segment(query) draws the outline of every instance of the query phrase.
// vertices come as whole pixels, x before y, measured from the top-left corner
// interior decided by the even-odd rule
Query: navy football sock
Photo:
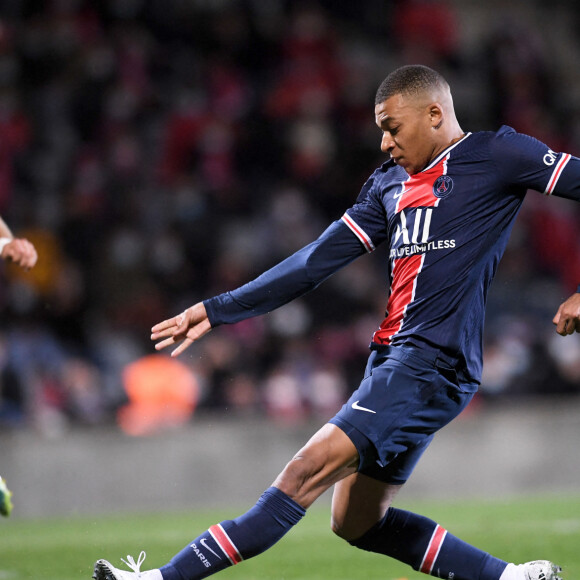
[[[450,534],[435,522],[425,517],[399,509],[389,508],[384,518],[360,538],[350,542],[353,546],[369,551],[384,554],[410,565],[416,570],[442,578],[457,580],[498,580],[507,563],[494,557],[472,546]]]
[[[233,520],[228,520],[212,526],[171,559],[170,563],[160,568],[164,580],[198,580],[259,554],[269,548],[285,535],[305,515],[305,509],[277,488],[271,487],[262,494],[254,507],[241,516]]]

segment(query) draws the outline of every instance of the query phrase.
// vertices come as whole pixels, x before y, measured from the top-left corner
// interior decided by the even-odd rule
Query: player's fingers
[[[2,255],[3,258],[10,261],[27,270],[31,268],[36,264],[37,258],[37,253],[33,245],[28,240],[15,238],[11,241],[3,248]]]
[[[556,332],[562,336],[566,336],[567,332],[566,333],[567,322],[565,318],[561,317],[558,322],[556,329]]]
[[[10,260],[16,262],[20,254],[14,244],[14,242],[11,242],[11,243],[5,246],[2,252],[2,258]]]
[[[575,320],[569,317],[562,316],[559,322],[557,327],[557,331],[561,336],[565,336],[570,335],[574,333],[576,327]]]
[[[27,253],[26,255],[22,256],[21,261],[20,259],[19,265],[23,268],[27,270],[33,268],[37,261],[37,257],[36,253],[31,254]]]
[[[176,316],[171,318],[163,321],[153,326],[151,329],[152,334],[159,334],[160,337],[162,332],[168,329],[173,329],[176,325]]]
[[[194,340],[187,338],[185,338],[178,347],[171,352],[171,357],[176,357],[178,356],[191,345],[194,341]]]
[[[566,317],[562,313],[562,307],[561,305],[557,312],[552,321],[555,326],[556,324],[556,332],[561,335],[565,335],[566,323]]]
[[[30,247],[28,253],[27,251],[26,262],[26,268],[30,269],[36,265],[38,259],[38,255],[36,251],[33,246],[29,243]]]
[[[156,344],[154,348],[158,351],[163,349],[169,346],[175,345],[176,341],[174,337],[172,336],[171,336]]]
[[[187,338],[193,342],[197,341],[211,331],[211,325],[207,319],[206,319],[196,324],[193,328],[192,328],[187,331]],[[173,335],[176,337],[179,335],[175,334]]]
[[[156,332],[152,332],[150,338],[153,341],[155,341],[169,337],[173,337],[174,333],[175,326],[171,326],[164,330],[163,330]]]
[[[186,333],[192,323],[189,316],[188,309],[177,316],[175,318],[176,327],[173,330],[173,336],[177,337]]]

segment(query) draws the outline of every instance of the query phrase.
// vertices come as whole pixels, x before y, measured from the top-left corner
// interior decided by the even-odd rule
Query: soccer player
[[[36,264],[37,258],[37,253],[32,243],[23,238],[15,238],[7,224],[0,217],[0,257],[5,260],[13,262],[27,270],[31,268]],[[6,517],[10,515],[13,507],[12,500],[12,493],[7,487],[4,479],[0,476],[0,514]]]
[[[246,285],[191,306],[182,313],[152,327],[152,337],[158,350],[175,345],[172,356],[177,356],[215,327],[266,313],[311,290],[351,261],[386,242],[390,249],[390,291],[386,317],[372,337],[370,355],[362,383],[339,412],[306,443],[249,511],[237,518],[210,526],[160,569],[139,572],[145,554],[127,563],[135,572],[121,571],[102,559],[95,564],[95,580],[198,580],[267,550],[298,522],[316,499],[333,484],[332,530],[353,546],[395,558],[426,574],[457,580],[557,580],[560,568],[545,559],[514,565],[471,546],[426,517],[390,506],[435,434],[465,408],[479,386],[482,368],[482,334],[486,295],[514,221],[528,189],[580,200],[580,159],[554,151],[542,143],[505,126],[494,132],[464,133],[456,119],[450,89],[443,76],[428,67],[413,65],[396,69],[381,84],[375,98],[375,120],[382,134],[381,148],[389,159],[369,177],[354,205],[318,239]],[[580,290],[559,307],[553,321],[562,336],[580,330]]]

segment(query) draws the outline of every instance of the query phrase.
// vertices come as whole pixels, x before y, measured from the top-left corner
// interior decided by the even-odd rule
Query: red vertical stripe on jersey
[[[220,548],[228,558],[232,565],[240,563],[243,559],[243,558],[236,547],[220,524],[216,524],[207,529]]]
[[[439,553],[447,532],[445,529],[438,525],[437,525],[434,531],[420,566],[419,571],[426,574],[430,574],[432,571],[436,560]]]
[[[424,258],[424,254],[417,254],[415,255],[394,260],[392,275],[392,286],[394,290],[391,292],[387,306],[388,315],[381,325],[379,330],[374,334],[373,341],[381,344],[390,343],[391,337],[400,330],[407,307],[412,302],[414,297],[417,277],[422,268]]]
[[[396,208],[397,213],[409,207],[433,207],[438,205],[440,199],[433,194],[433,186],[438,177],[446,174],[447,170],[447,162],[449,155],[447,155],[438,163],[432,167],[419,173],[412,175],[409,179],[402,183],[402,190],[399,197]]]
[[[408,307],[414,299],[417,278],[422,268],[425,254],[417,254],[407,257],[393,259],[391,275],[392,279],[391,290],[387,307],[388,316],[373,337],[374,342],[382,344],[389,344],[392,338],[402,327],[405,314]],[[431,167],[419,173],[413,175],[401,184],[402,188],[398,196],[396,210],[397,214],[408,208],[427,208],[439,206],[440,198],[434,194],[434,184],[439,177],[447,174],[447,164],[451,153],[447,153]],[[427,239],[421,240],[413,239],[413,243],[427,243]],[[427,219],[431,218],[431,214],[425,214]],[[413,234],[417,236],[417,230]]]
[[[544,193],[547,195],[551,195],[554,190],[558,180],[564,168],[572,156],[569,154],[564,154],[560,159],[555,168],[552,174]]]

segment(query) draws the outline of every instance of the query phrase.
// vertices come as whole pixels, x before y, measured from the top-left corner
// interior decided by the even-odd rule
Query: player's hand
[[[556,331],[563,336],[572,334],[575,332],[580,332],[580,293],[575,293],[563,303],[560,306],[552,322],[556,325]]]
[[[3,247],[1,257],[5,260],[11,261],[26,270],[30,269],[36,264],[38,256],[35,248],[31,242],[23,238],[14,238]]]
[[[182,342],[171,353],[172,358],[178,356],[194,342],[202,337],[211,330],[211,325],[208,318],[205,307],[201,301],[180,314],[174,317],[164,321],[152,327],[151,341],[163,340],[155,345],[155,350],[161,350],[167,347]]]

